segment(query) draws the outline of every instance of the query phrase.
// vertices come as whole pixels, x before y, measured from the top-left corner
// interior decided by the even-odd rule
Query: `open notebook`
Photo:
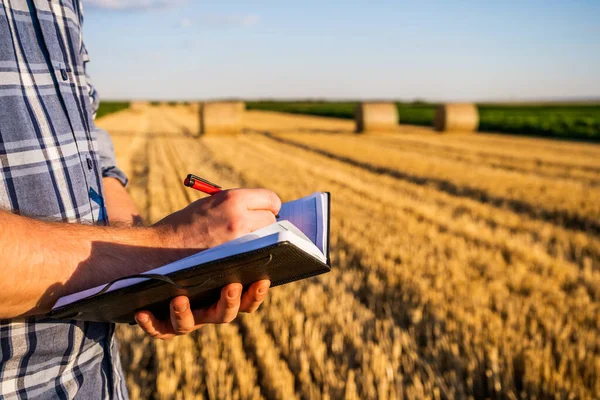
[[[246,286],[258,280],[268,278],[275,286],[330,271],[329,250],[329,223],[330,193],[318,192],[309,196],[283,204],[276,223],[226,243],[133,277],[127,277],[60,298],[48,315],[53,318],[97,321],[132,322],[135,311],[142,309],[149,309],[160,316],[168,315],[168,303],[172,297],[183,294],[190,296],[193,307],[208,306],[218,299],[221,288],[229,283],[240,282]]]

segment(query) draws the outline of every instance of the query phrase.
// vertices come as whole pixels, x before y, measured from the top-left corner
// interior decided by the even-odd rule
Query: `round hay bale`
[[[451,103],[441,105],[437,108],[434,120],[434,126],[436,130],[446,132],[452,131],[463,132],[474,132],[478,129],[479,121],[478,108],[473,104],[469,103]]]
[[[199,102],[191,102],[188,106],[189,111],[194,112],[196,113],[200,111],[200,106],[201,106]]]
[[[387,103],[363,102],[357,106],[355,112],[356,132],[388,131],[393,130],[397,127],[399,120],[398,109],[394,103]]]
[[[144,110],[148,107],[149,103],[145,101],[132,101],[130,104],[130,108],[131,110],[136,112],[140,112]]]
[[[242,125],[242,118],[246,105],[242,102],[205,102],[200,107],[200,134],[203,135],[229,135],[241,133]]]
[[[235,101],[237,109],[239,113],[244,113],[246,109],[246,107],[245,102],[241,101]]]

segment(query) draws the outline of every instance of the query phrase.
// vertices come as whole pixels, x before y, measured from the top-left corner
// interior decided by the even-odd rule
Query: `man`
[[[138,213],[123,187],[127,179],[116,166],[110,138],[94,126],[93,120],[99,99],[84,71],[88,59],[81,35],[82,14],[80,0],[0,0],[0,257],[2,276],[0,284],[0,398],[127,398],[112,324],[69,321],[51,321],[43,317],[58,298],[120,277],[145,271],[229,240],[272,223],[280,207],[280,201],[274,193],[264,189],[243,189],[228,191],[191,204],[185,209],[168,216],[153,227],[108,227],[107,220],[130,224]],[[190,310],[188,298],[182,296],[172,300],[170,320],[160,322],[149,312],[141,311],[136,316],[137,323],[152,337],[166,339],[192,331],[205,323],[223,323],[231,321],[239,311],[253,312],[262,303],[268,289],[269,281],[254,283],[244,295],[240,284],[231,284],[224,288],[218,303],[205,310]]]

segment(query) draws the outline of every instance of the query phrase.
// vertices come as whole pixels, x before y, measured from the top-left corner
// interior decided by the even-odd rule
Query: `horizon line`
[[[338,102],[376,102],[413,103],[435,104],[446,103],[466,103],[489,104],[561,104],[579,104],[600,105],[600,95],[598,96],[576,96],[554,97],[532,97],[501,99],[456,100],[436,100],[420,98],[407,99],[383,97],[378,98],[374,97],[364,98],[328,97],[240,97],[231,96],[198,98],[127,98],[123,97],[107,98],[100,102],[129,101],[169,101],[182,102],[227,101],[280,102],[329,102],[333,103]]]

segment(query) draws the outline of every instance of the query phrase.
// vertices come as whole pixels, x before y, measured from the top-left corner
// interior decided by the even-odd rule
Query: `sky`
[[[600,98],[600,0],[445,1],[315,0],[290,1],[280,0],[224,0],[214,1],[180,0],[84,0],[84,41],[91,57],[89,71],[101,96],[106,99],[200,100],[225,98],[268,99],[381,99],[447,101],[472,101]]]

